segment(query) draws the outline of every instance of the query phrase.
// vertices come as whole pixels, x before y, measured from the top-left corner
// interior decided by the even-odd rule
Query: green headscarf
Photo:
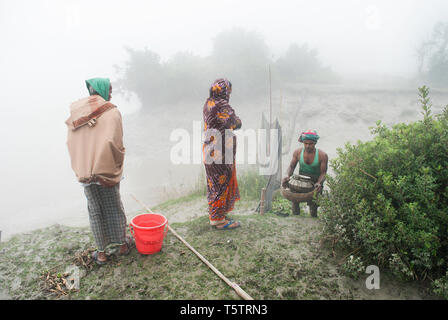
[[[310,140],[316,143],[319,139],[320,138],[316,131],[317,130],[308,129],[308,130],[301,133],[299,137],[299,142],[303,142],[306,140]]]
[[[109,78],[91,78],[93,79],[86,80],[86,85],[90,93],[89,87],[91,86],[101,97],[103,97],[107,102],[109,99],[110,82]]]

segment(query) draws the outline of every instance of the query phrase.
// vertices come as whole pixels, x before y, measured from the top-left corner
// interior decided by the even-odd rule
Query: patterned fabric
[[[98,250],[99,251],[104,251],[107,246],[111,244],[121,244],[125,243],[126,231],[126,218],[120,196],[119,188],[119,184],[112,187],[106,187],[96,184],[92,184],[85,187],[84,190],[88,203],[88,208],[90,224]]]
[[[315,130],[309,129],[308,130],[301,133],[299,138],[299,142],[303,142],[305,140],[311,140],[315,142],[317,142],[320,137],[319,136]]]
[[[236,201],[240,199],[236,175],[235,157],[236,151],[236,137],[232,131],[241,128],[241,120],[236,115],[233,108],[229,104],[229,98],[231,90],[231,85],[229,81],[225,79],[217,79],[212,85],[210,89],[210,97],[207,99],[203,108],[204,130],[205,135],[203,147],[203,152],[207,183],[207,196],[209,208],[209,218],[212,225],[218,224],[222,222],[226,219],[226,214],[232,210]]]

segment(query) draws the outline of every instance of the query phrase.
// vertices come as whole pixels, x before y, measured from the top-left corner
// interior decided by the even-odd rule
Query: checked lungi
[[[119,191],[119,184],[112,187],[107,187],[96,184],[91,184],[84,187],[84,191],[87,198],[90,223],[94,238],[98,248],[98,251],[104,251],[107,246],[111,244],[124,244],[126,235],[126,218]]]

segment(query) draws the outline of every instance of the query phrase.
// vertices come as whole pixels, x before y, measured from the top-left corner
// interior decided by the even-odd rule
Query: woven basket
[[[288,182],[288,186],[291,191],[297,193],[305,193],[312,192],[314,189],[314,184],[311,179],[310,177],[301,175],[292,175],[289,180]]]
[[[305,193],[298,193],[292,192],[289,188],[285,188],[281,187],[281,192],[282,196],[288,200],[295,202],[307,202],[313,200],[313,197],[315,193],[316,192],[312,191]],[[316,194],[317,198],[318,194]]]

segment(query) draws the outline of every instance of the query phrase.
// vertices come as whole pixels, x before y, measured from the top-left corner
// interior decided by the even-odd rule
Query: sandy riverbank
[[[343,254],[333,257],[331,250],[321,245],[321,225],[319,220],[306,216],[281,217],[271,214],[261,216],[252,212],[257,202],[238,203],[233,217],[241,221],[242,227],[235,230],[219,231],[210,228],[207,216],[200,213],[205,206],[202,198],[191,198],[181,202],[168,203],[157,209],[161,210],[174,221],[178,212],[190,213],[194,219],[185,223],[169,223],[177,232],[227,277],[238,284],[255,299],[281,300],[358,299],[429,299],[433,298],[426,283],[401,283],[386,273],[381,273],[381,288],[377,290],[367,290],[365,284],[366,275],[354,280],[344,275],[339,262]],[[146,299],[154,300],[185,299],[239,299],[235,292],[220,279],[171,233],[167,234],[161,252],[153,255],[141,255],[134,248],[129,256],[115,257],[113,249],[109,249],[110,263],[101,267],[90,263],[88,268],[74,258],[92,249],[93,241],[89,228],[76,228],[57,225],[46,228],[14,236],[9,241],[0,243],[0,291],[2,299]],[[79,269],[81,277],[79,290],[71,292],[62,287],[66,294],[49,291],[45,279],[54,279],[75,267]]]

